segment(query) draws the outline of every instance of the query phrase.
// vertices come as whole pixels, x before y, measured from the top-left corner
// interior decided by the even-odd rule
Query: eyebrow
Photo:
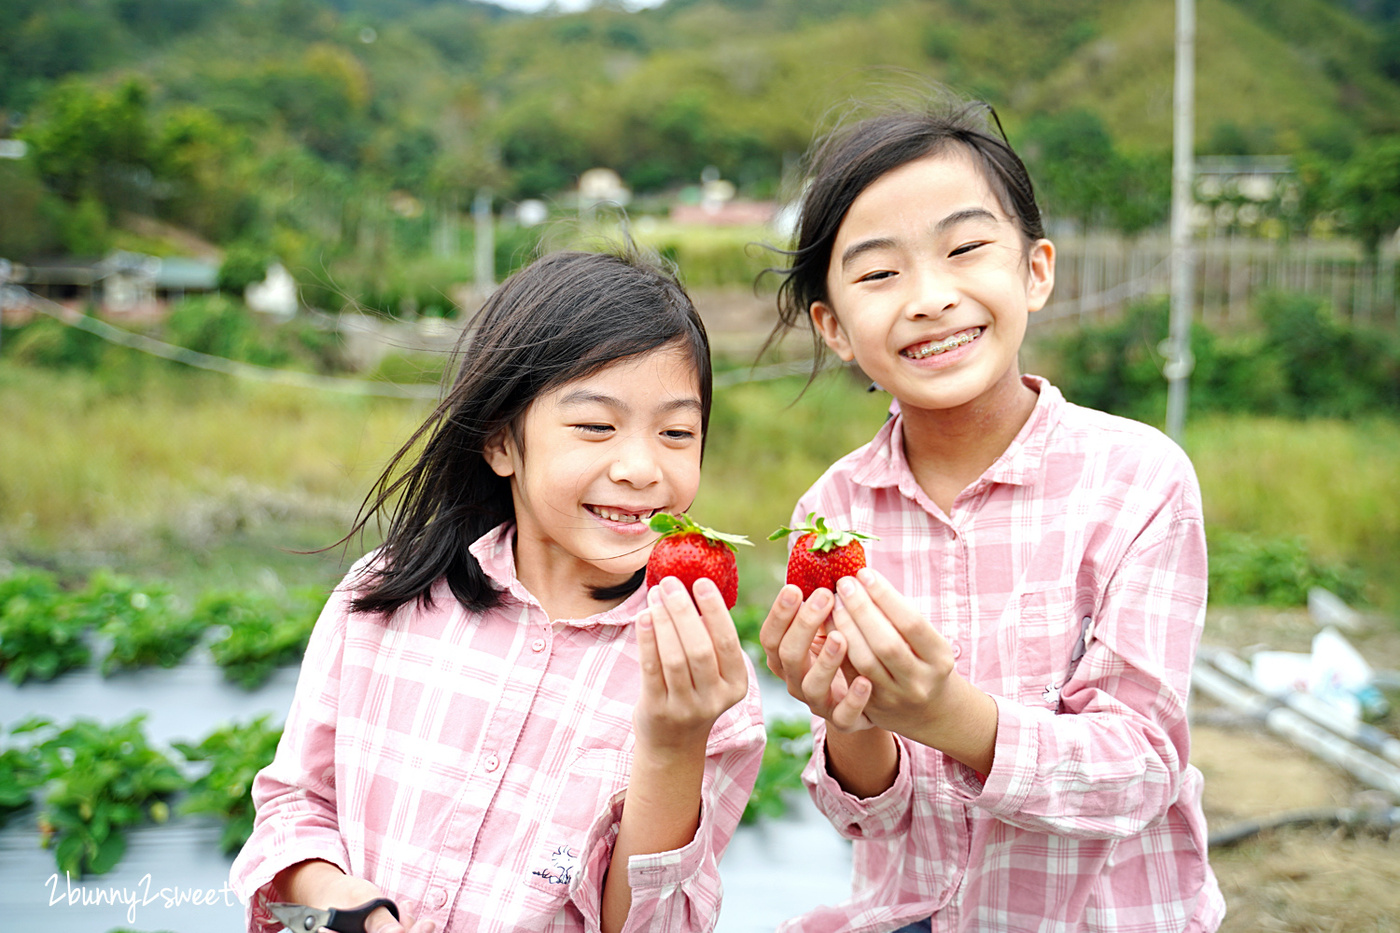
[[[629,414],[633,408],[623,400],[613,396],[581,389],[576,389],[559,400],[561,405],[599,404]],[[703,410],[698,398],[688,397],[673,399],[657,407],[656,412],[664,414],[683,409]]]
[[[958,225],[972,221],[998,221],[996,215],[983,207],[971,207],[956,211],[939,220],[934,229],[934,234],[941,234]],[[843,269],[862,254],[875,250],[890,248],[896,245],[895,239],[890,237],[875,237],[852,244],[842,253],[841,264]]]

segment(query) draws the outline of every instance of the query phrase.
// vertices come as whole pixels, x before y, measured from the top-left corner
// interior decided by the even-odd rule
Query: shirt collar
[[[1040,475],[1050,434],[1061,419],[1065,402],[1061,393],[1044,378],[1033,375],[1022,375],[1023,383],[1037,392],[1038,398],[1031,415],[1008,447],[983,474],[978,483],[1001,483],[1013,485],[1030,485]],[[855,465],[851,475],[852,481],[870,488],[896,487],[911,497],[915,483],[905,455],[903,440],[903,420],[895,405],[892,415],[872,440]]]
[[[516,575],[514,552],[514,522],[505,522],[487,532],[469,546],[469,551],[478,561],[487,578],[499,589],[504,591],[507,599],[543,610],[537,599],[525,588]],[[582,619],[558,619],[558,623],[582,628],[597,625],[629,625],[645,604],[645,588],[644,584],[615,607]]]

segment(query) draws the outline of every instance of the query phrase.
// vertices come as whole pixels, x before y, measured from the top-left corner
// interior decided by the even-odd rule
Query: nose
[[[657,483],[661,478],[661,465],[647,437],[625,437],[619,439],[609,470],[609,479],[616,483],[626,484],[639,489]]]
[[[942,270],[926,265],[921,265],[912,270],[909,277],[912,281],[905,305],[905,315],[911,319],[930,319],[939,317],[957,305],[960,295],[951,278]]]

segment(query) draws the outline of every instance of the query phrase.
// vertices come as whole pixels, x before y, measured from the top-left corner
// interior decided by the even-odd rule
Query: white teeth
[[[965,345],[971,342],[980,335],[982,328],[977,328],[973,330],[961,332],[942,341],[929,344],[916,351],[912,351],[906,354],[910,359],[922,359],[941,354],[948,351]]]
[[[654,510],[644,513],[627,513],[592,505],[591,510],[599,516],[608,520],[621,523],[629,523],[638,522],[649,518],[656,511]]]

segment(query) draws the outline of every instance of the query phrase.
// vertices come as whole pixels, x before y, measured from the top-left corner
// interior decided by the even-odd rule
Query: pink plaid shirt
[[[1070,404],[1046,381],[1028,375],[1024,381],[1040,394],[1032,416],[1003,455],[943,513],[917,485],[903,454],[901,417],[891,418],[871,442],[836,463],[797,504],[795,521],[814,509],[834,524],[879,536],[866,545],[871,565],[884,573],[954,647],[957,671],[995,698],[999,713],[994,765],[984,784],[971,768],[900,736],[898,778],[885,794],[865,800],[846,795],[826,771],[823,723],[805,777],[814,800],[842,835],[854,840],[853,897],[838,906],[821,906],[783,926],[785,931],[885,931],[932,916],[932,930],[939,931],[1101,931],[1159,933],[1217,929],[1225,906],[1208,862],[1201,773],[1188,763],[1187,699],[1191,666],[1203,621],[1208,571],[1200,497],[1193,469],[1182,451],[1151,427]]]
[[[249,930],[281,930],[265,908],[269,883],[280,870],[305,859],[323,859],[377,884],[410,916],[435,920],[440,931],[599,931],[602,887],[618,828],[634,744],[632,713],[641,687],[633,619],[646,602],[642,587],[619,606],[587,619],[549,621],[540,605],[515,578],[511,526],[504,524],[470,547],[487,574],[505,593],[502,605],[481,614],[468,613],[439,580],[431,610],[405,606],[387,622],[347,611],[358,567],[333,594],[314,629],[276,759],[255,779],[256,828],[231,869],[232,886],[249,907]],[[693,842],[678,850],[630,858],[632,906],[625,930],[711,931],[722,898],[717,863],[733,834],[757,775],[766,733],[751,664],[747,698],[720,717],[711,732],[703,781],[701,821]]]

